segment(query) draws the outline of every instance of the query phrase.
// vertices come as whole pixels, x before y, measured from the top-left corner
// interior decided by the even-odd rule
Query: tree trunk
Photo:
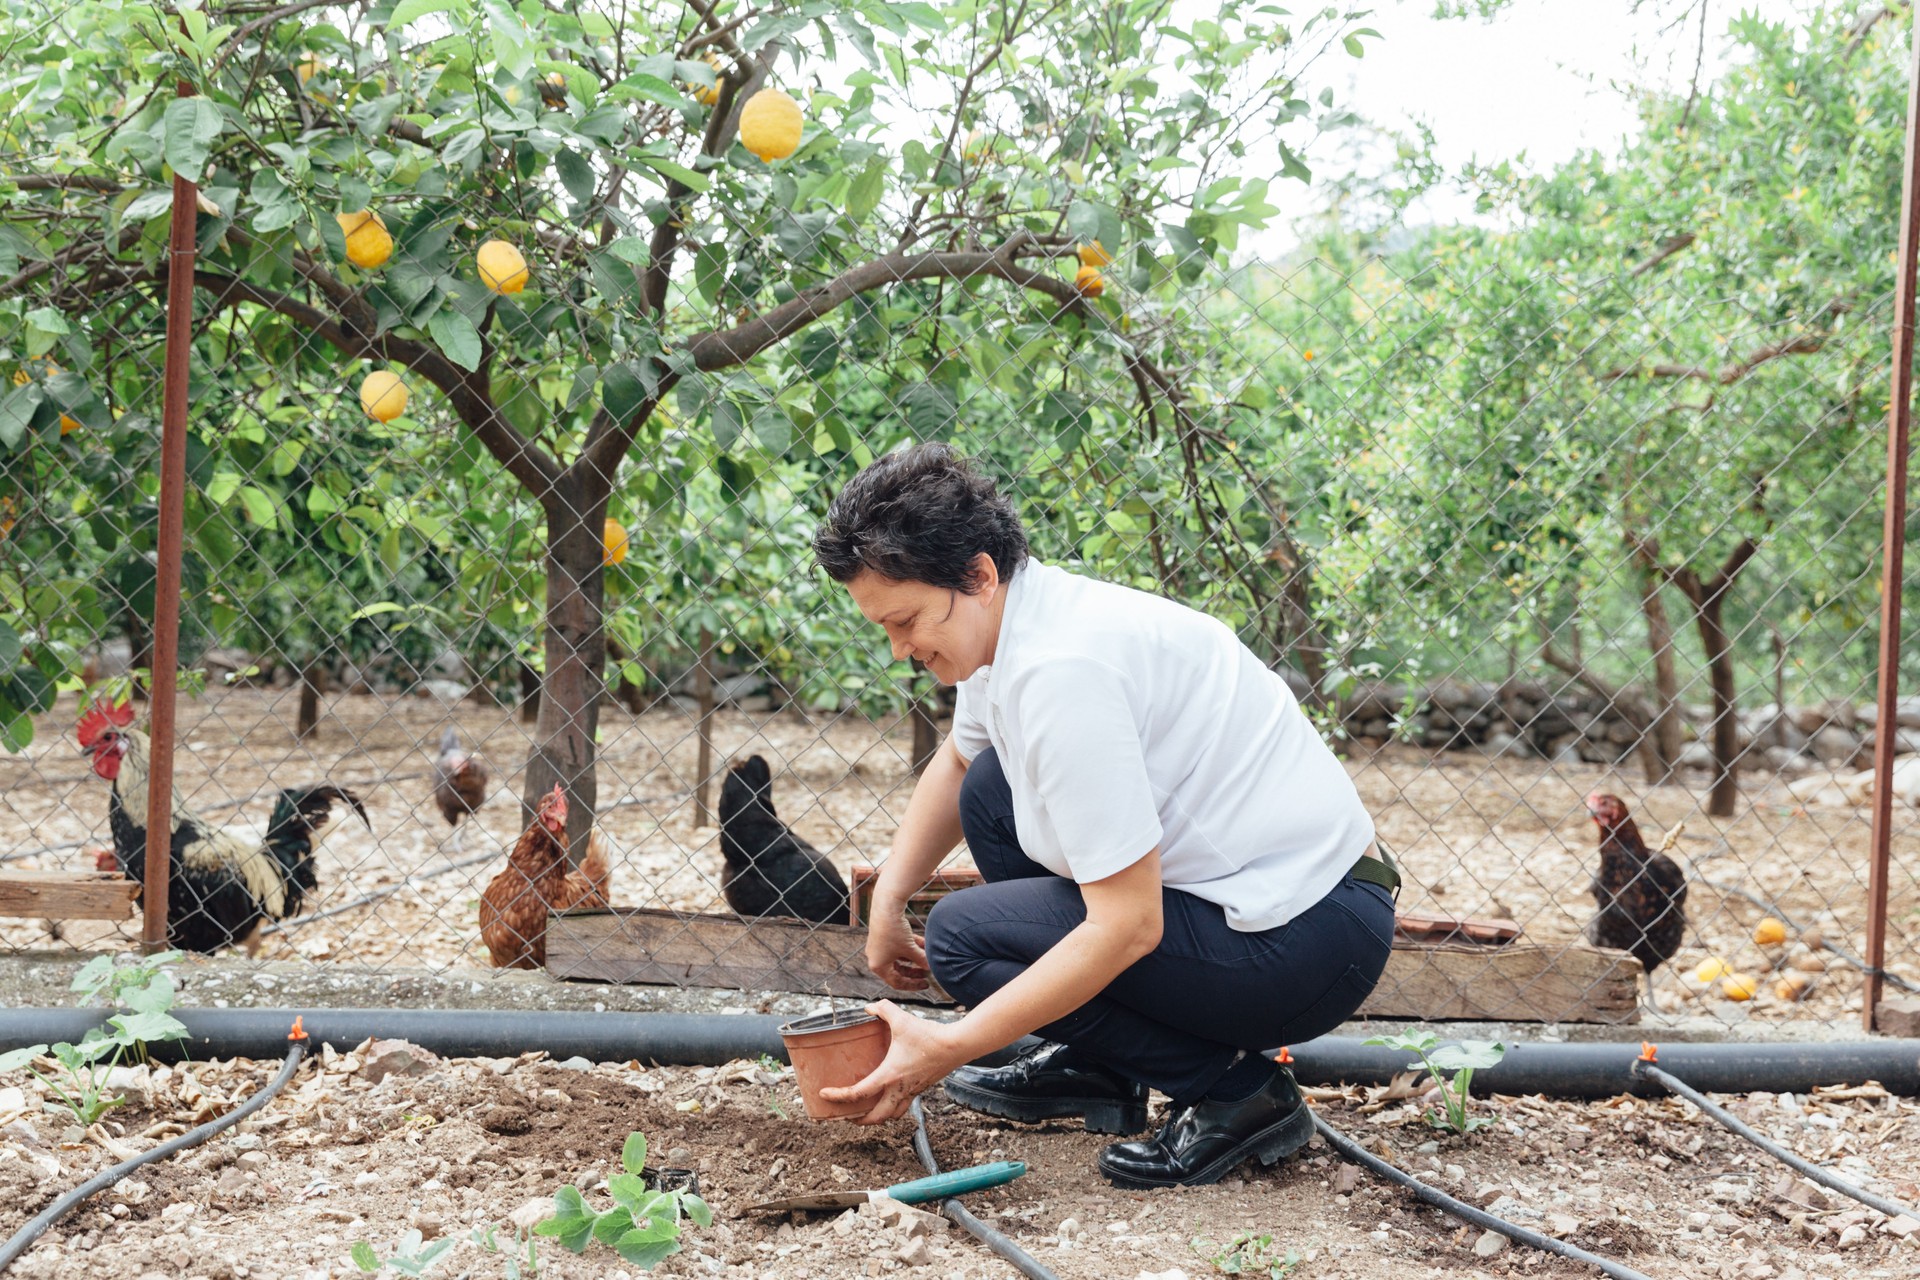
[[[710,786],[713,769],[711,726],[714,704],[714,683],[711,660],[713,642],[710,630],[704,626],[699,633],[699,652],[696,662],[696,693],[698,712],[697,733],[698,743],[695,804],[695,826],[700,829],[711,825]]]
[[[304,741],[311,737],[317,728],[321,697],[326,692],[327,674],[321,655],[315,653],[301,668],[301,692],[298,705],[296,725],[296,739]]]
[[[1694,602],[1697,629],[1709,668],[1712,702],[1709,737],[1715,767],[1706,810],[1711,817],[1733,816],[1738,796],[1738,726],[1734,663],[1730,637],[1726,633],[1722,613],[1725,592],[1704,593]]]
[[[1277,638],[1282,652],[1291,651],[1310,687],[1307,701],[1310,705],[1324,708],[1326,704],[1325,675],[1326,639],[1314,619],[1312,605],[1312,570],[1299,546],[1284,528],[1279,531],[1280,544],[1268,556],[1284,573],[1280,594],[1280,634]]]
[[[593,825],[597,795],[595,767],[598,710],[605,688],[603,525],[607,496],[605,484],[571,471],[560,476],[545,504],[548,523],[548,547],[546,559],[545,669],[532,748],[529,755],[522,794],[523,824],[531,825],[538,800],[559,783],[569,800],[567,827],[573,866],[585,852],[585,835]]]
[[[520,681],[520,719],[526,723],[537,723],[540,700],[541,681],[539,673],[529,664],[522,662],[519,667]]]
[[[1642,610],[1647,623],[1648,645],[1653,662],[1655,695],[1652,727],[1653,749],[1660,768],[1660,776],[1647,779],[1654,784],[1665,782],[1673,776],[1683,749],[1683,729],[1679,707],[1679,690],[1674,654],[1673,629],[1661,594],[1662,580],[1654,570],[1643,565],[1638,576]]]

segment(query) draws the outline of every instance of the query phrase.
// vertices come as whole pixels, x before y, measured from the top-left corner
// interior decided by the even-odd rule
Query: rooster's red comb
[[[96,703],[86,711],[78,722],[77,733],[80,746],[84,749],[91,748],[104,732],[111,728],[125,727],[133,721],[135,714],[130,705],[125,703],[112,705]]]

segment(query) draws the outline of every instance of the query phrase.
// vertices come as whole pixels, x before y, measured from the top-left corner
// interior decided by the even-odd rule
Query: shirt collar
[[[1033,605],[1031,583],[1041,563],[1029,555],[1013,577],[1005,581],[1006,599],[996,640],[994,661],[988,671],[1005,668],[1014,638],[1022,628],[1022,619]]]

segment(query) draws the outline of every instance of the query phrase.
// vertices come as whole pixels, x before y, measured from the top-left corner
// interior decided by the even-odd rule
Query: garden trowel
[[[876,1190],[852,1190],[815,1192],[750,1206],[744,1212],[843,1208],[856,1206],[884,1196],[905,1204],[916,1204],[1006,1184],[1027,1173],[1023,1162],[1002,1161],[954,1170]]]

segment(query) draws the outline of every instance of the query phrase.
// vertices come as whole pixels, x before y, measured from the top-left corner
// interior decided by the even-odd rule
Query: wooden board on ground
[[[132,912],[140,887],[138,883],[113,873],[94,872],[0,871],[0,916],[57,919],[125,920]]]
[[[844,926],[643,909],[563,912],[549,917],[546,967],[555,977],[594,981],[795,992],[852,999],[903,998],[868,972],[864,958],[865,930]],[[1450,945],[1432,946],[1402,943],[1393,950],[1386,972],[1360,1013],[1379,1018],[1627,1023],[1637,1021],[1639,962],[1629,954],[1572,944],[1563,947]]]

